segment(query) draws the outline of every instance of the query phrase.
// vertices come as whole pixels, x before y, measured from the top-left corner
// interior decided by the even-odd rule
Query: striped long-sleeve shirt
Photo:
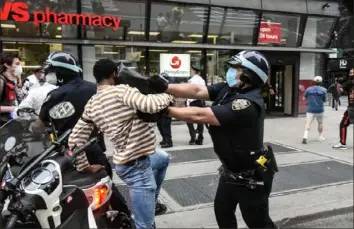
[[[86,105],[82,118],[78,122],[75,126],[69,138],[69,148],[71,149],[76,145],[77,147],[86,143],[95,126],[107,136],[114,146],[113,161],[116,164],[123,164],[140,157],[149,155],[153,153],[155,149],[155,145],[156,137],[153,124],[144,122],[137,117],[136,112],[138,110],[147,113],[156,113],[168,107],[174,101],[174,97],[168,94],[157,94],[143,95],[135,88],[129,87],[128,85],[106,86],[98,86],[97,94],[92,97]],[[79,171],[89,166],[85,153],[83,153],[76,158],[76,166]]]

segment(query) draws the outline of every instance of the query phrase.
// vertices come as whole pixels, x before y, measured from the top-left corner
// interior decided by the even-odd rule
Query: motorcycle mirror
[[[58,104],[51,108],[49,112],[50,117],[55,120],[67,118],[71,116],[75,113],[75,109],[73,105],[69,102],[65,101]]]
[[[8,152],[13,149],[16,144],[16,138],[12,136],[8,138],[7,139],[4,145],[4,149],[7,153]]]

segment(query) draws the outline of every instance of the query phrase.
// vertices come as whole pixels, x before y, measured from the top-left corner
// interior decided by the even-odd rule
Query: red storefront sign
[[[260,25],[259,38],[259,43],[281,43],[281,23],[263,22],[262,21]]]
[[[72,25],[72,24],[93,26],[112,27],[113,32],[114,31],[118,30],[121,21],[121,17],[110,16],[108,15],[103,16],[99,15],[81,14],[76,14],[61,12],[60,13],[52,12],[48,7],[44,11],[40,10],[33,12],[33,19],[34,25],[38,25],[45,22],[52,22],[57,24],[66,25]],[[17,22],[28,22],[30,19],[29,5],[23,2],[5,2],[5,3],[2,9],[0,9],[0,20],[3,21],[9,20],[9,16],[11,12],[16,14],[12,14],[12,19]]]

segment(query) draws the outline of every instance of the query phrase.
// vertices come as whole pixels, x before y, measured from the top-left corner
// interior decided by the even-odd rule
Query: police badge
[[[251,105],[250,101],[249,101],[245,99],[237,99],[233,101],[232,104],[232,110],[241,110],[245,109]]]

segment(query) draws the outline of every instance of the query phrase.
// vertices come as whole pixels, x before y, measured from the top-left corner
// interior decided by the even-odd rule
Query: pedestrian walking
[[[348,95],[348,107],[346,111],[344,112],[339,128],[340,142],[337,144],[333,146],[333,148],[338,149],[347,149],[346,141],[347,139],[347,129],[350,124],[354,124],[354,69],[351,69],[349,75],[348,80],[344,83],[342,88],[341,90],[342,92],[346,92]]]
[[[324,141],[325,139],[323,135],[323,130],[324,108],[324,103],[326,102],[327,98],[327,90],[323,87],[319,85],[321,85],[323,80],[321,76],[317,76],[313,79],[313,84],[315,85],[308,88],[307,88],[304,94],[304,96],[307,101],[307,105],[306,122],[305,129],[302,142],[303,144],[307,144],[308,135],[313,121],[316,118],[318,125],[318,131],[319,135],[318,140],[320,141]]]

